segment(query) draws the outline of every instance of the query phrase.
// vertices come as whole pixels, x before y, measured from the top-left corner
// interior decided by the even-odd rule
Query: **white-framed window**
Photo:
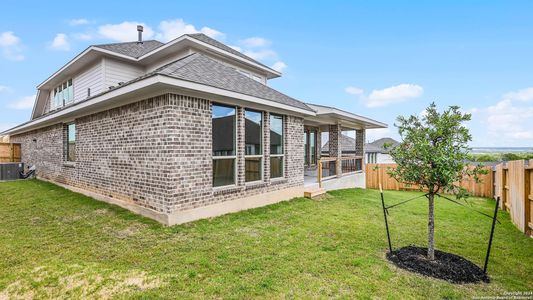
[[[245,182],[251,182],[263,180],[263,148],[262,144],[263,134],[262,135],[263,127],[263,114],[262,112],[245,109],[245,115]]]
[[[53,91],[53,98],[52,107],[54,108],[58,108],[63,106],[73,101],[74,100],[73,85],[72,79],[69,79],[56,87]]]
[[[275,178],[284,177],[284,127],[283,116],[274,114],[270,114],[270,119],[270,177]]]
[[[234,107],[217,104],[212,104],[212,132],[213,180],[213,187],[227,186],[236,184],[236,108]]]
[[[71,123],[66,125],[66,141],[65,145],[66,149],[65,148],[66,157],[65,157],[67,161],[75,162],[76,158],[76,127],[74,123]]]

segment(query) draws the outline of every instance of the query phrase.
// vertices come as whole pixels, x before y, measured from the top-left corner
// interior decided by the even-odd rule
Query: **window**
[[[284,152],[283,143],[284,135],[283,137],[284,129],[283,122],[283,118],[284,117],[272,114],[270,116],[270,174],[271,178],[283,177],[283,168]]]
[[[213,104],[212,109],[212,135],[213,153],[213,186],[215,187],[235,184],[236,164],[236,137],[236,108]]]
[[[58,108],[63,106],[73,101],[74,99],[73,86],[72,79],[69,79],[58,86],[54,89],[53,94],[54,94],[53,99],[53,103],[52,103],[54,108]]]
[[[75,161],[76,157],[76,151],[75,147],[76,143],[76,129],[75,124],[70,124],[68,125],[67,126],[67,132],[66,153],[66,160],[69,161]]]
[[[262,114],[263,113],[249,110],[245,110],[245,181],[248,182],[258,181],[262,179],[262,140]]]
[[[304,152],[305,150],[304,157],[304,162],[305,166],[309,166],[316,165],[317,161],[317,130],[315,129],[305,129],[304,136],[304,143],[305,147]]]

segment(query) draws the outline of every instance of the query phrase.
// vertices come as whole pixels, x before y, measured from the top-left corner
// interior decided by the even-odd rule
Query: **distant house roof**
[[[385,153],[389,153],[389,150],[399,145],[399,142],[391,138],[387,137],[386,138],[382,138],[366,145],[370,148],[379,149],[379,151],[373,151],[376,152]],[[390,145],[389,146],[386,150],[384,146],[386,144]]]
[[[107,50],[134,58],[138,58],[152,51],[157,48],[158,48],[165,44],[156,40],[146,40],[141,43],[137,42],[133,42],[115,43],[95,45],[93,46],[95,47]]]
[[[195,53],[166,65],[142,77],[158,74],[169,76],[175,78],[194,82],[244,94],[276,102],[287,105],[314,112],[311,108],[302,102],[277,91],[242,74],[235,69],[229,66],[219,62],[206,55],[199,53]]]
[[[388,149],[384,149],[384,144],[387,143],[391,144],[393,148],[400,143],[391,138],[382,138],[370,143],[365,144],[365,153],[388,153],[389,151]],[[347,153],[355,153],[355,139],[346,135],[342,134],[341,137],[341,144],[342,152]],[[322,148],[322,152],[329,152],[329,140]]]

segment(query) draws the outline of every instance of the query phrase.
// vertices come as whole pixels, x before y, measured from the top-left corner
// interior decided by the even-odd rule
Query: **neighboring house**
[[[346,128],[356,130],[359,137],[363,138],[366,129],[387,127],[383,123],[333,108],[308,104],[285,95],[269,87],[267,81],[282,74],[203,34],[187,34],[165,44],[155,41],[142,41],[90,46],[39,85],[31,120],[5,132],[11,136],[11,143],[22,143],[22,161],[29,165],[36,165],[36,176],[104,201],[110,202],[170,225],[265,205],[303,195],[308,185],[304,185],[304,170],[316,168],[320,131],[329,131],[333,140]],[[363,144],[353,146],[358,155],[358,170],[345,168],[338,143],[332,142],[329,155],[337,175],[331,181],[346,182],[347,186],[364,185],[363,160]]]
[[[379,163],[377,164],[395,163],[389,153],[390,149],[396,147],[400,143],[392,138],[382,138],[372,142],[365,145],[365,154],[367,163]],[[386,144],[389,147],[385,147]]]
[[[389,163],[395,163],[389,153],[389,150],[393,147],[397,146],[400,143],[391,138],[382,138],[373,142],[365,144],[364,148],[365,158],[365,163],[378,163],[382,164]],[[353,154],[354,152],[356,140],[355,139],[344,134],[341,135],[342,152],[345,154]],[[324,144],[322,148],[322,152],[324,153],[328,152],[329,146],[329,141]],[[391,145],[386,149],[385,144]]]

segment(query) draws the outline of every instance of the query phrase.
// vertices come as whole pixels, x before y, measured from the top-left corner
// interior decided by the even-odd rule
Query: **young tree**
[[[468,128],[464,126],[464,122],[471,120],[471,114],[463,114],[458,106],[452,106],[442,113],[438,112],[434,102],[427,107],[423,116],[413,115],[409,117],[399,116],[395,125],[398,129],[403,141],[397,146],[390,150],[390,154],[398,166],[389,170],[389,174],[398,181],[418,186],[422,190],[427,191],[427,196],[429,209],[428,216],[428,259],[434,260],[434,205],[435,195],[439,193],[453,194],[458,198],[464,198],[468,196],[467,191],[456,184],[466,177],[472,177],[479,183],[478,175],[487,172],[479,166],[470,169],[465,162],[468,156],[468,148],[467,143],[472,140]]]

